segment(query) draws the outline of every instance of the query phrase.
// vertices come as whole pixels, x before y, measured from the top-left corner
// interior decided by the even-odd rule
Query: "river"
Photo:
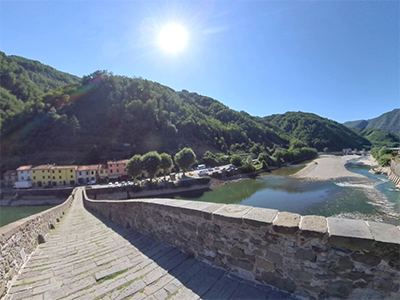
[[[300,170],[305,165],[295,165],[287,168],[283,168],[267,173],[263,173],[255,179],[250,179],[223,186],[213,190],[200,193],[186,193],[174,198],[181,199],[230,204],[237,204],[274,209],[307,215],[319,215],[327,217],[331,216],[378,221],[396,225],[400,225],[400,193],[388,179],[385,175],[373,175],[368,172],[371,167],[350,162],[347,166],[349,171],[361,174],[371,179],[364,182],[353,178],[343,178],[331,181],[311,181],[288,176]]]
[[[43,211],[52,207],[54,206],[25,206],[17,207],[1,206],[0,209],[0,227],[16,221],[35,214]]]
[[[400,225],[400,193],[388,179],[385,175],[373,175],[368,172],[371,167],[350,162],[346,165],[349,171],[364,175],[372,180],[359,181],[349,177],[331,181],[310,181],[302,179],[297,179],[289,176],[300,170],[305,165],[294,165],[290,167],[278,169],[269,173],[263,173],[255,179],[248,179],[220,187],[210,191],[185,193],[174,197],[180,199],[229,204],[237,204],[274,209],[307,215],[319,215],[327,217],[331,216],[379,221],[396,225]],[[35,206],[31,207],[0,207],[0,227],[7,224],[50,208],[52,206]]]

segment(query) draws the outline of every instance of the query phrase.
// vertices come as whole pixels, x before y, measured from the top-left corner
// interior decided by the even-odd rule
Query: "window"
[[[35,171],[33,169],[33,173],[35,173]]]
[[[35,175],[33,178],[34,179],[36,179]]]
[[[80,171],[79,174],[80,175],[82,175]]]
[[[45,176],[43,176],[43,179],[45,179]]]
[[[73,175],[71,175],[71,178],[73,178]]]
[[[119,171],[119,169],[117,169],[117,174]]]
[[[103,174],[103,170],[101,170],[100,173]]]
[[[116,167],[118,167],[118,164],[116,164]]]
[[[53,171],[52,169],[52,173],[55,173],[54,169]]]
[[[91,171],[92,176],[94,173],[94,171]]]
[[[21,177],[21,180],[24,180],[24,177]]]
[[[96,173],[97,174],[99,174],[97,170]]]
[[[71,172],[73,172],[72,168],[70,171]]]
[[[113,170],[110,170],[110,173],[113,173]]]
[[[42,173],[44,173],[44,170],[42,170]]]
[[[59,176],[59,179],[63,178],[61,177],[63,176]]]
[[[59,173],[61,173],[61,170],[59,170]]]
[[[50,177],[52,176],[48,176],[48,179],[52,178]]]
[[[55,179],[55,176],[53,176],[53,179]]]
[[[89,171],[86,171],[86,175],[89,175]]]

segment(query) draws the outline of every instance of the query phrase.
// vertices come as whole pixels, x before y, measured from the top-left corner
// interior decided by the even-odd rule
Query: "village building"
[[[17,172],[17,181],[31,181],[31,173],[30,171],[32,167],[33,166],[30,165],[26,166],[21,166],[16,170]]]
[[[18,179],[16,170],[7,170],[3,175],[3,179],[4,177],[2,184],[5,187],[11,188],[13,187],[15,183]]]
[[[98,165],[94,165],[78,166],[76,172],[76,179],[78,184],[87,184],[91,182],[106,182],[108,178],[108,172],[107,165],[103,165],[99,164]]]
[[[47,186],[48,187],[57,186],[74,185],[76,181],[76,172],[77,166],[59,166],[53,165],[47,164],[49,165],[42,165],[34,167],[31,170],[32,186],[37,187],[43,187]]]
[[[52,186],[52,178],[54,173],[52,172],[54,167],[54,166],[49,164],[47,165],[41,165],[33,167],[30,170],[30,174],[32,182],[32,187],[37,187]]]
[[[125,180],[131,177],[127,174],[126,165],[129,161],[127,158],[126,160],[112,161],[108,161],[107,163],[108,173],[108,177],[110,181],[116,181]]]

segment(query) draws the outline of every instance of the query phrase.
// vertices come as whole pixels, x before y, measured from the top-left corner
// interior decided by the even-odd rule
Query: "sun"
[[[159,38],[159,42],[161,46],[165,51],[170,52],[176,52],[180,50],[185,46],[187,38],[187,33],[185,29],[181,26],[176,24],[172,24],[163,28],[160,33]]]

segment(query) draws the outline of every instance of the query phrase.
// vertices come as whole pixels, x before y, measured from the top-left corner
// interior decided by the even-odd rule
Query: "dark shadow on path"
[[[196,294],[202,299],[298,299],[294,296],[287,292],[278,290],[276,288],[244,279],[232,273],[208,264],[190,256],[174,247],[153,239],[132,229],[124,229],[120,224],[87,210],[93,215],[103,222],[108,227],[130,243],[130,244],[152,260],[160,267],[165,270],[187,288]],[[179,299],[185,299],[184,294]]]

